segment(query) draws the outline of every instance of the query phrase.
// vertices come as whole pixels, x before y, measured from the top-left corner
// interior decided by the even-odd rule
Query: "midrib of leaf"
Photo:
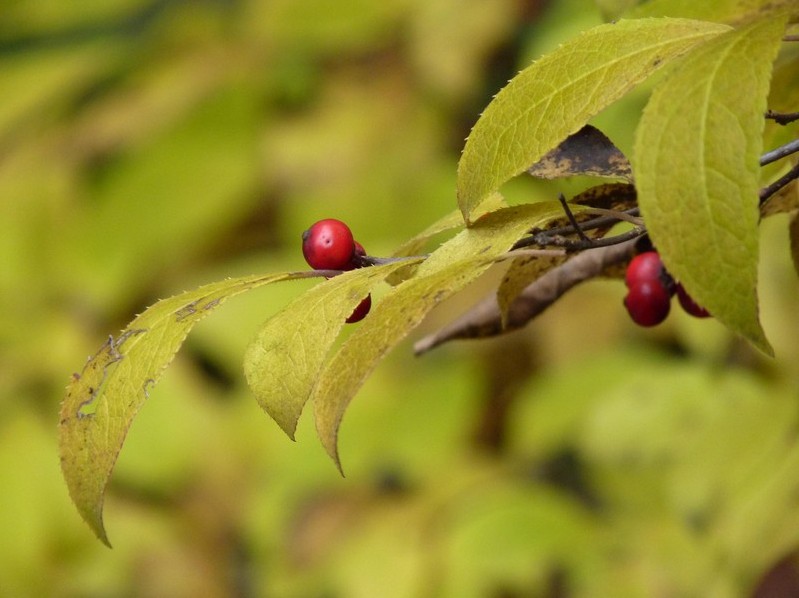
[[[713,40],[686,58],[653,94],[637,132],[635,161],[641,209],[652,238],[672,274],[683,284],[691,295],[720,321],[767,353],[772,352],[759,323],[757,293],[757,157],[762,146],[763,111],[772,59],[776,54],[786,18],[781,15],[765,18]],[[735,89],[737,69],[753,89]]]
[[[73,376],[60,410],[59,443],[62,471],[71,497],[81,515],[100,540],[110,546],[104,527],[102,515],[105,489],[130,426],[161,374],[173,359],[192,327],[230,297],[272,282],[312,277],[317,274],[308,271],[268,275],[259,275],[221,281],[159,301],[134,319],[119,337],[109,339],[94,356],[90,357],[80,375]]]
[[[701,118],[702,125],[701,134],[701,139],[706,140],[710,138],[707,134],[707,130],[709,119],[711,92],[713,88],[712,82],[716,80],[720,67],[737,43],[741,43],[741,39],[729,45],[720,55],[720,59],[715,64],[710,78],[708,84],[704,86],[705,90],[705,100],[702,105]],[[708,168],[700,168],[700,175],[702,182],[701,188],[706,199],[703,203],[703,208],[706,213],[708,218],[714,225],[717,224],[716,216],[710,208],[709,196],[707,193],[709,186],[707,175]],[[718,247],[720,243],[719,234],[720,226],[711,226],[710,229],[713,239],[712,247]],[[701,160],[701,164],[707,164],[706,151],[707,146],[706,141],[700,145]]]
[[[620,63],[640,55],[648,54],[660,47],[666,47],[672,44],[664,40],[660,45],[652,45],[638,51],[630,52],[608,62],[603,64],[603,66],[587,72],[572,80],[570,84],[562,88],[554,89],[550,95],[544,97],[540,102],[532,105],[509,123],[509,126],[516,126],[526,115],[535,111],[543,104],[549,105],[559,94],[566,93],[572,88],[577,87],[579,83],[597,73],[609,70]],[[694,37],[706,37],[707,34],[703,32]],[[496,156],[503,144],[497,144]],[[502,132],[502,136],[508,135],[509,130]],[[590,99],[584,103],[587,105],[591,103]],[[595,89],[602,87],[598,84]],[[687,35],[685,39],[691,39]]]
[[[259,404],[276,422],[287,435],[293,439],[298,420],[309,397],[317,376],[348,317],[359,302],[380,282],[398,269],[418,264],[419,258],[400,262],[350,271],[309,289],[274,316],[264,323],[247,349],[244,358],[244,372],[249,386]]]
[[[478,120],[469,136],[458,166],[458,203],[465,220],[469,224],[473,215],[474,205],[491,192],[541,158],[558,143],[577,130],[610,103],[621,97],[656,70],[703,40],[729,30],[727,26],[696,21],[663,18],[640,21],[621,21],[614,25],[606,25],[586,33],[584,38],[568,43],[540,59],[524,70],[500,91]],[[614,43],[630,45],[630,41],[620,42],[625,34],[634,39],[636,35],[642,39],[640,46],[609,58],[600,64],[565,81],[566,77],[556,75],[559,87],[549,83],[550,91],[537,95],[547,82],[532,78],[537,73],[549,75],[557,72],[555,65],[561,60],[579,63],[574,56],[598,54],[597,46],[605,36]],[[579,98],[567,97],[592,79],[597,79],[596,85]],[[560,112],[552,105],[559,98],[567,103]],[[520,132],[531,131],[531,140],[519,139]],[[665,39],[651,39],[660,33]],[[536,138],[537,128],[544,131]],[[598,89],[604,96],[597,99]],[[587,52],[580,43],[593,51]],[[525,102],[526,95],[532,103]]]

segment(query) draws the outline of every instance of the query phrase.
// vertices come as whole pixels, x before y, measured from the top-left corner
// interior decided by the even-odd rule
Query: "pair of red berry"
[[[711,315],[690,297],[681,285],[675,281],[666,270],[657,251],[648,251],[635,256],[626,269],[625,281],[629,290],[624,299],[624,304],[632,320],[640,326],[649,327],[659,324],[665,320],[670,311],[671,298],[675,293],[683,309],[692,316],[703,318]]]
[[[324,219],[315,223],[302,234],[302,249],[305,260],[314,270],[336,270],[347,271],[364,266],[362,259],[367,254],[362,245],[355,240],[349,227],[344,223],[335,219]],[[359,304],[346,320],[347,323],[354,323],[363,319],[369,312],[371,308],[371,295],[367,295]]]

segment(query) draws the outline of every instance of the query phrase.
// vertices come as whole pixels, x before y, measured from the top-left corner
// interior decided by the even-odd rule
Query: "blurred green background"
[[[507,80],[541,53],[602,20],[591,0],[197,0],[90,0],[80,3],[3,1],[0,10],[0,595],[92,597],[713,596],[748,596],[768,569],[799,547],[799,291],[790,261],[784,215],[763,221],[762,318],[778,358],[767,360],[711,322],[675,313],[658,330],[637,330],[622,309],[623,284],[598,280],[572,292],[525,330],[497,340],[449,345],[417,360],[408,341],[379,367],[347,412],[341,440],[346,480],[319,447],[309,416],[301,421],[297,443],[291,443],[251,400],[241,370],[242,353],[258,325],[312,282],[287,283],[238,297],[198,326],[138,417],[117,464],[106,501],[106,525],[115,548],[107,550],[79,519],[60,476],[56,443],[57,412],[65,384],[105,339],[158,299],[226,276],[303,269],[299,233],[322,216],[346,220],[372,255],[383,255],[455,207],[455,171],[462,142],[484,106]],[[627,152],[646,93],[641,91],[594,119]],[[542,200],[578,190],[585,182],[546,184],[520,179],[504,189],[511,202]],[[421,332],[431,331],[489,291],[497,272],[431,315]]]

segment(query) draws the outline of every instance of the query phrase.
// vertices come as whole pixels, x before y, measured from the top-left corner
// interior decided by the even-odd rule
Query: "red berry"
[[[625,276],[625,283],[631,289],[636,283],[645,281],[649,282],[656,281],[663,282],[665,273],[662,261],[659,255],[656,251],[648,251],[637,255],[631,261],[627,268]]]
[[[664,321],[670,312],[670,294],[659,280],[650,281],[644,280],[635,283],[630,288],[627,295],[624,299],[624,304],[630,316],[635,323],[644,327],[654,326]]]
[[[346,319],[346,323],[355,323],[361,321],[369,312],[371,308],[371,295],[367,295],[358,305],[354,310],[350,316]]]
[[[710,316],[710,314],[707,310],[696,303],[691,296],[687,293],[682,285],[678,283],[676,286],[676,292],[680,304],[686,313],[698,318],[705,318]]]
[[[355,252],[355,242],[351,231],[345,223],[335,219],[325,219],[315,223],[302,234],[302,250],[306,261],[313,268],[319,270],[349,270],[353,268],[353,259]]]

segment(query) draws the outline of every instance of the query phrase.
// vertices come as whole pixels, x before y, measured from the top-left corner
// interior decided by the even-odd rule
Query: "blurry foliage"
[[[342,480],[317,444],[308,418],[301,419],[295,445],[263,414],[245,386],[240,360],[254,329],[310,284],[298,281],[238,298],[199,325],[131,431],[107,496],[116,549],[108,551],[92,537],[70,503],[56,460],[56,412],[68,377],[103,340],[157,298],[228,276],[303,268],[298,233],[320,216],[346,219],[372,254],[384,255],[454,207],[455,165],[464,137],[491,96],[531,58],[602,18],[594,2],[416,0],[94,1],[77,5],[51,1],[5,3],[0,28],[0,525],[0,589],[9,596],[735,596],[746,594],[773,564],[799,547],[798,294],[782,215],[762,223],[761,316],[778,358],[768,362],[713,323],[676,316],[654,333],[637,330],[624,318],[619,283],[601,282],[576,290],[526,331],[476,347],[459,345],[413,361],[406,345],[377,370],[351,407],[341,440],[349,477]],[[626,151],[641,101],[633,97],[596,121]],[[505,190],[509,199],[551,198],[552,183],[516,181]],[[481,283],[429,317],[434,326],[481,294]],[[492,416],[501,435],[486,445],[477,433]],[[499,365],[516,354],[513,377]],[[617,11],[622,2],[600,2],[604,11]]]

